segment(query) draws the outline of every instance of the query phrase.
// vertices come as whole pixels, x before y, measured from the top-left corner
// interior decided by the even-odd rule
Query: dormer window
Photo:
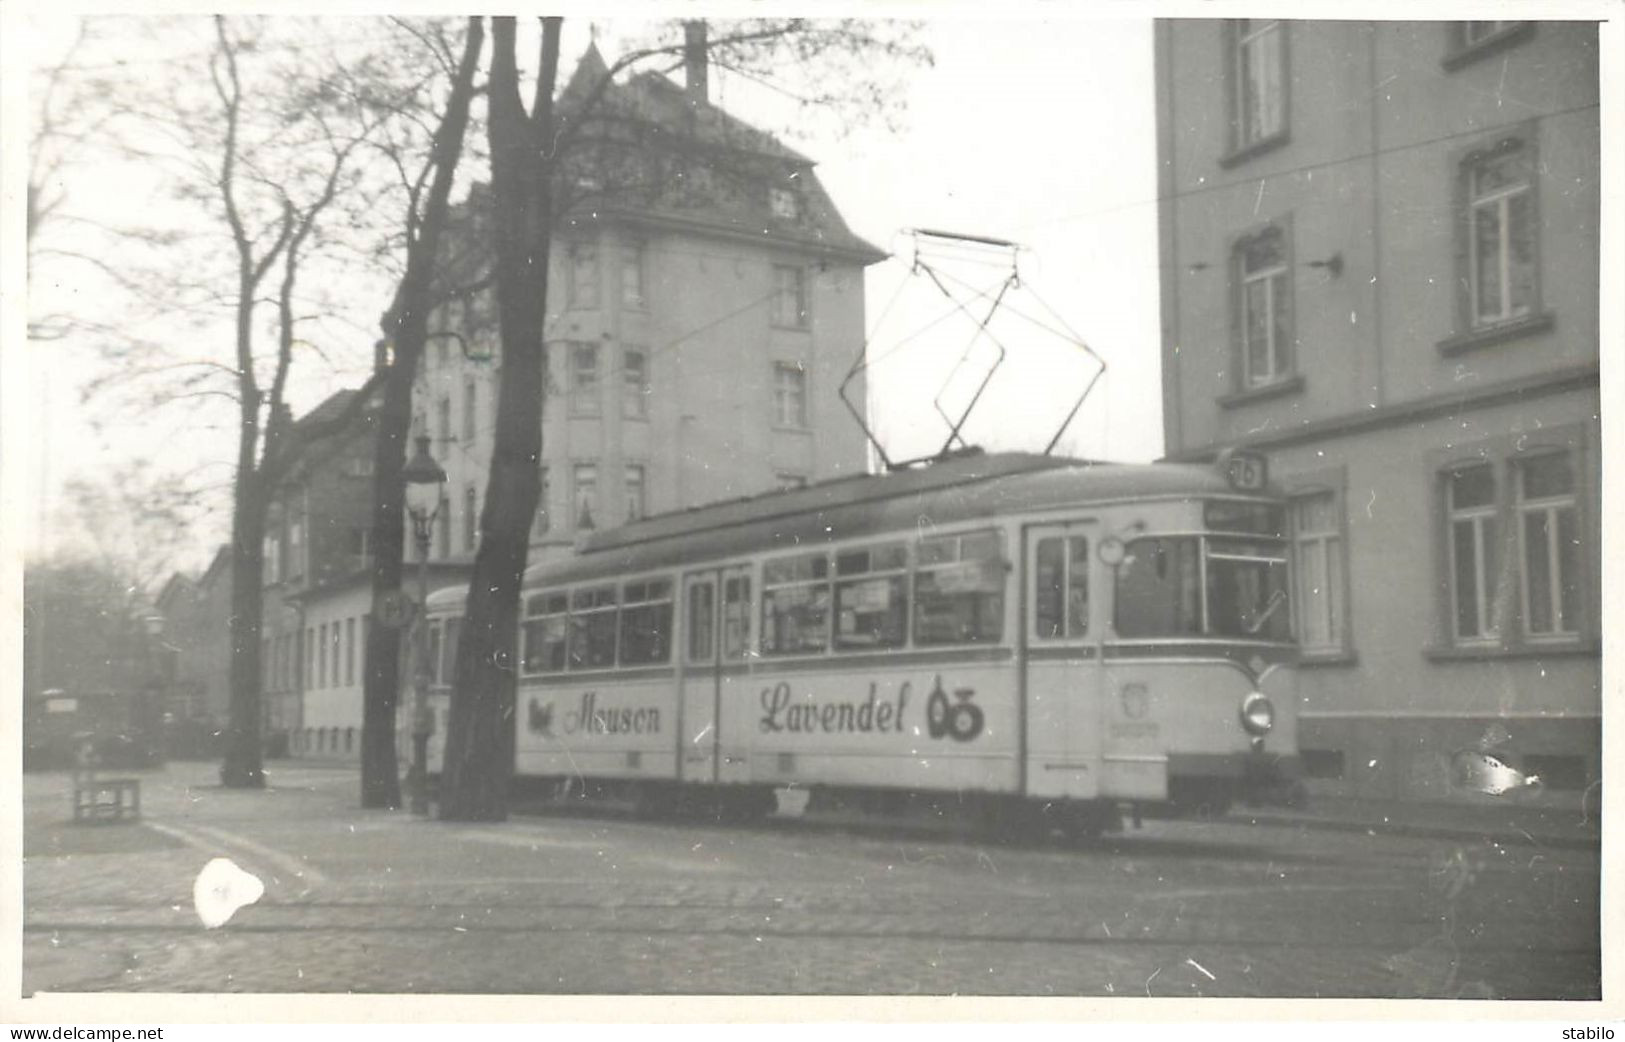
[[[779,187],[774,187],[769,190],[769,203],[772,214],[779,219],[791,221],[797,220],[801,217],[800,201],[798,196],[793,190]]]

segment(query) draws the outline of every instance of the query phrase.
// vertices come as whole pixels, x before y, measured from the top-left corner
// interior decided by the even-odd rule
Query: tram
[[[1296,775],[1296,695],[1284,502],[1268,488],[1262,458],[1233,452],[1214,465],[1104,463],[1020,453],[987,454],[972,450],[917,469],[853,477],[650,518],[588,536],[574,557],[529,568],[522,593],[515,775],[562,790],[587,786],[663,805],[685,793],[707,793],[742,807],[770,808],[776,788],[949,795],[1011,821],[1031,814],[1091,832],[1120,823],[1122,809],[1216,808]],[[462,591],[444,590],[430,600],[433,625],[450,632],[462,609]],[[437,736],[444,733],[448,690],[438,688]]]

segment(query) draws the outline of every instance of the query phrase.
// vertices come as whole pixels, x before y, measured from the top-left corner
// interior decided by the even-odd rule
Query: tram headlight
[[[1240,708],[1240,718],[1243,726],[1251,735],[1260,736],[1267,734],[1273,726],[1275,712],[1273,704],[1268,697],[1256,691],[1247,695]]]

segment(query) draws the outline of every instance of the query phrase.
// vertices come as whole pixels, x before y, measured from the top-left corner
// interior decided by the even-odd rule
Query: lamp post
[[[137,754],[147,763],[157,762],[167,741],[169,716],[167,703],[170,694],[161,671],[163,655],[162,639],[166,621],[163,615],[149,612],[140,617],[145,638],[144,651],[146,679],[142,686],[149,694],[147,701],[139,698],[135,721],[139,741],[145,747],[137,750]]]
[[[429,675],[426,604],[427,598],[427,562],[433,526],[440,507],[446,474],[429,453],[429,437],[421,434],[416,440],[416,451],[402,470],[407,510],[411,518],[418,557],[418,609],[413,645],[415,695],[412,732],[413,757],[408,776],[410,807],[413,814],[427,814],[427,743],[433,728],[433,718],[428,705]]]

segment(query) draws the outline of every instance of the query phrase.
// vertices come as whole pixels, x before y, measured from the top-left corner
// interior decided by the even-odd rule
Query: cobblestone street
[[[212,786],[212,765],[177,764],[143,776],[148,812],[143,824],[94,828],[65,825],[67,778],[52,774],[26,776],[24,990],[535,993],[950,994],[1585,998],[1599,995],[1596,851],[1289,828],[1278,824],[1155,822],[1090,847],[994,845],[971,838],[844,829],[794,822],[735,829],[611,818],[519,817],[501,825],[463,826],[356,809],[351,772],[274,765],[269,792],[231,792]],[[228,856],[266,882],[266,895],[220,930],[203,930],[191,905],[192,879],[212,856]]]

